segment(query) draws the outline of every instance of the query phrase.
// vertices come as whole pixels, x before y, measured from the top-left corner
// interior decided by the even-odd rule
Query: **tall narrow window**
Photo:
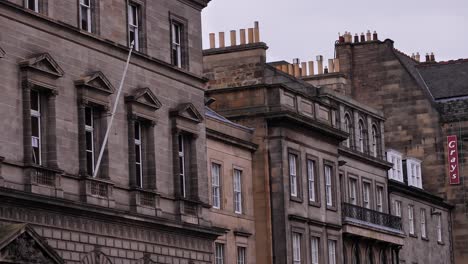
[[[178,23],[174,22],[173,21],[171,25],[172,35],[172,61],[173,65],[177,66],[178,67],[182,67],[182,46],[181,37],[182,27],[183,26]]]
[[[360,152],[364,152],[364,125],[361,119],[358,123],[358,130],[359,150]]]
[[[376,203],[376,207],[377,211],[382,212],[383,212],[383,187],[379,186],[377,186],[377,192]]]
[[[423,238],[427,238],[426,221],[426,211],[425,209],[421,209],[420,212],[420,217],[421,233],[421,237]]]
[[[312,237],[311,240],[311,256],[312,264],[318,264],[319,262],[319,238],[317,237]]]
[[[221,208],[220,207],[220,172],[221,168],[220,164],[212,163],[211,169],[212,179],[212,197],[213,207],[217,209]]]
[[[235,213],[241,214],[242,212],[242,171],[238,170],[239,169],[234,169],[234,205]]]
[[[357,205],[357,196],[356,198],[357,190],[357,180],[353,178],[350,178],[349,181],[349,202],[354,205]]]
[[[394,203],[394,210],[395,210],[394,212],[395,216],[401,217],[402,216],[401,211],[401,201],[399,201],[395,200]]]
[[[372,155],[373,157],[377,157],[378,155],[378,133],[377,129],[375,125],[373,125],[372,128],[372,146],[371,151],[372,149]]]
[[[309,201],[312,202],[317,202],[317,194],[316,190],[317,190],[316,184],[315,167],[315,161],[313,160],[308,159],[307,162],[307,171],[308,181]]]
[[[31,131],[32,151],[33,163],[38,165],[42,165],[41,150],[42,141],[41,138],[41,103],[40,96],[39,92],[35,90],[31,90],[30,96],[31,98],[31,107],[30,111],[31,119]]]
[[[90,32],[92,32],[91,22],[92,24],[91,15],[91,0],[80,0],[80,7],[79,12],[80,18],[80,28],[83,30]]]
[[[349,148],[351,147],[351,141],[353,133],[352,134],[351,120],[348,114],[345,115],[344,124],[344,131],[350,134],[348,138],[347,138],[345,142],[345,146]]]
[[[326,202],[327,206],[332,206],[334,205],[333,200],[333,188],[332,183],[333,185],[332,176],[332,167],[328,165],[325,165],[324,168],[325,179],[326,195]]]
[[[39,12],[39,0],[25,0],[25,7],[35,12]]]
[[[186,197],[186,180],[185,159],[185,146],[186,136],[179,134],[178,139],[178,144],[179,168],[180,188],[180,192],[182,196],[182,197]]]
[[[142,139],[141,126],[140,122],[135,122],[134,127],[135,131],[134,133],[135,137],[134,141],[135,145],[135,169],[137,184],[138,187],[143,188],[143,172],[142,151]]]
[[[363,185],[363,206],[366,208],[370,209],[370,183],[364,182]]]
[[[95,162],[94,158],[95,154],[95,148],[94,144],[95,144],[94,140],[95,136],[95,115],[94,110],[91,106],[86,106],[85,109],[85,123],[86,145],[86,166],[87,174],[90,175],[94,175],[94,170]]]
[[[296,233],[294,232],[292,237],[293,251],[293,264],[301,264],[301,235],[300,233]]]
[[[290,153],[289,156],[289,166],[290,186],[290,195],[293,197],[298,197],[298,188],[297,183],[298,185],[297,178],[297,155]]]
[[[336,241],[334,240],[328,240],[328,263],[331,264],[335,264],[337,263],[336,256]]]
[[[225,257],[224,248],[224,244],[219,243],[215,243],[215,264],[224,264]]]
[[[246,264],[246,249],[247,248],[243,247],[238,246],[237,249],[237,264]]]
[[[441,240],[443,239],[442,236],[442,218],[441,214],[438,214],[436,217],[437,222],[436,225],[437,223],[436,229],[437,227],[437,241],[440,243],[444,242]]]
[[[138,51],[140,50],[139,41],[139,32],[140,28],[139,21],[139,6],[138,6],[134,4],[129,4],[128,7],[128,24],[129,42],[129,46],[134,40],[134,50]]]
[[[414,207],[411,205],[409,205],[408,208],[408,212],[409,228],[409,234],[413,235],[415,234],[414,225]]]

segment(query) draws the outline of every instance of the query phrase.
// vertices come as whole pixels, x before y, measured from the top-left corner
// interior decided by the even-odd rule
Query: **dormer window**
[[[402,161],[402,155],[400,152],[393,150],[387,150],[387,161],[393,164],[393,167],[388,171],[388,175],[389,179],[395,180],[398,181],[403,182]]]
[[[408,185],[411,186],[422,188],[421,166],[421,161],[418,160],[413,158],[407,158],[406,161],[406,169],[408,181]]]

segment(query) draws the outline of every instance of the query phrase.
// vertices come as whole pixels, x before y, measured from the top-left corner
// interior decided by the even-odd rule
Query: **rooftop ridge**
[[[413,57],[400,50],[396,48],[394,48],[394,52],[395,51],[404,56],[405,56],[413,61],[417,63],[421,63],[418,61]]]
[[[463,63],[468,63],[468,58],[460,58],[456,60],[440,61],[435,63],[425,64],[419,64],[418,67],[425,67],[438,66],[449,65]]]

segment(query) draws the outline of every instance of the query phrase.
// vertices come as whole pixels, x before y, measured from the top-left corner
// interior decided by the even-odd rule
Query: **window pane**
[[[141,163],[141,146],[139,145],[135,145],[135,160],[137,163]]]
[[[225,244],[215,243],[215,264],[224,264],[224,245]]]
[[[218,164],[212,163],[212,171],[211,169],[212,175],[212,192],[213,198],[212,196],[213,202],[213,207],[216,208],[220,208],[220,165]]]
[[[301,234],[297,233],[293,233],[293,242],[293,263],[296,264],[300,264],[301,262]]]
[[[234,172],[234,202],[235,212],[238,213],[242,213],[242,171],[235,169]]]
[[[319,262],[319,238],[315,237],[312,237],[311,240],[311,254],[312,264],[318,264]]]
[[[41,136],[40,135],[40,122],[38,117],[34,116],[32,116],[31,119],[31,128],[32,136],[37,137]]]
[[[93,136],[92,132],[88,131],[86,131],[86,150],[89,151],[93,151]]]
[[[135,163],[135,168],[136,176],[137,186],[141,188],[143,187],[142,180],[141,169],[141,165],[137,163],[136,165]]]
[[[307,163],[308,182],[309,196],[309,201],[315,202],[316,201],[315,184],[315,162],[312,160],[308,160]]]
[[[290,192],[291,196],[296,197],[297,197],[298,193],[297,192],[298,189],[297,184],[297,176],[296,172],[297,160],[297,156],[294,154],[289,154],[289,164],[290,184]]]
[[[238,253],[237,258],[237,264],[245,264],[246,262],[246,248],[244,247],[238,247],[237,250]]]
[[[333,205],[332,190],[332,167],[327,165],[326,164],[324,168],[325,174],[326,192],[326,202],[328,206],[332,206]]]
[[[86,152],[87,166],[87,172],[89,175],[93,175],[94,170],[94,166],[93,153],[91,152]]]
[[[39,106],[40,108],[39,99],[39,93],[37,91],[33,90],[31,90],[31,110],[40,111]]]
[[[85,125],[89,126],[93,126],[93,115],[92,111],[93,112],[91,107],[86,107],[85,110]]]

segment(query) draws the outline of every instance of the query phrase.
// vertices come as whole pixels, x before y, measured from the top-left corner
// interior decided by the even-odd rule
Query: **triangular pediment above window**
[[[159,109],[162,105],[161,103],[154,94],[149,88],[138,88],[133,91],[131,95],[126,96],[125,98],[127,102],[132,102],[137,103],[155,110]]]
[[[20,67],[23,68],[31,68],[39,71],[45,73],[52,75],[56,77],[60,77],[64,75],[64,72],[60,67],[56,61],[52,58],[50,54],[46,53],[44,53],[35,56],[26,60],[24,60],[20,63]]]
[[[0,263],[27,263],[50,264],[60,264],[64,263],[63,259],[29,226],[25,224],[11,224],[0,227]]]
[[[97,71],[97,72],[92,73],[83,77],[78,80],[75,81],[75,85],[83,87],[85,87],[97,90],[107,94],[112,94],[115,90],[113,86],[110,82],[101,71]]]
[[[0,47],[0,58],[3,58],[5,56],[6,52]]]
[[[185,118],[195,122],[199,123],[203,121],[203,117],[200,113],[192,103],[185,103],[180,105],[175,109],[171,111],[171,115],[173,116],[177,116]]]

